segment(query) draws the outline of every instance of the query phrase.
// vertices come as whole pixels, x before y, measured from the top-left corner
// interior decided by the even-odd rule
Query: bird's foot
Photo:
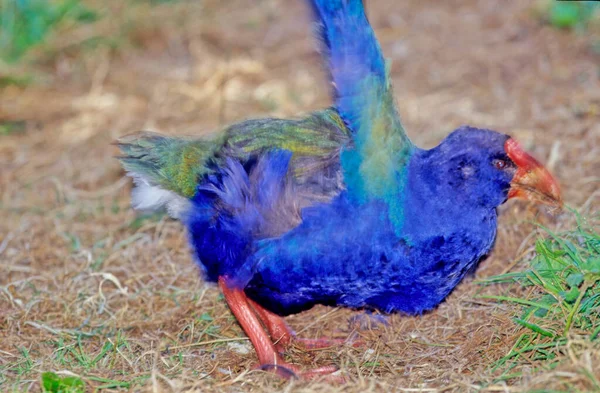
[[[346,339],[338,338],[301,338],[293,335],[288,339],[285,335],[285,339],[279,340],[274,343],[276,349],[279,354],[283,354],[291,347],[295,344],[297,344],[305,349],[314,350],[327,348],[348,345],[352,346],[354,348],[362,347],[366,345],[365,341],[361,339],[356,339],[352,336]]]
[[[321,377],[325,377],[329,382],[341,383],[345,382],[345,378],[340,375],[332,375],[339,369],[334,365],[316,368],[309,370],[302,370],[296,365],[282,361],[275,364],[264,364],[257,367],[261,370],[274,373],[280,377],[287,379],[292,379],[292,378],[304,380],[312,380]]]
[[[257,311],[273,337],[280,337],[279,344],[289,343],[293,336],[293,333],[281,318],[265,311],[258,306],[253,309],[243,290],[229,284],[226,277],[219,277],[219,285],[231,310],[250,339],[256,351],[260,364],[259,369],[273,372],[283,378],[296,378],[308,380],[321,376],[325,376],[332,382],[344,382],[343,377],[330,375],[338,369],[334,366],[329,366],[303,371],[298,366],[285,362],[275,346],[263,328],[255,313]]]

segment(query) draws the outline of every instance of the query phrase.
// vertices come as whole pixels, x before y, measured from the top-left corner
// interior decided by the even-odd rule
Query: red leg
[[[270,340],[250,306],[249,301],[243,290],[228,286],[225,277],[219,277],[219,286],[232,312],[241,326],[248,336],[255,349],[262,369],[272,371],[285,378],[296,376],[309,379],[321,375],[330,374],[338,369],[334,366],[330,366],[319,368],[305,372],[301,372],[298,367],[284,361],[277,352],[273,344]]]
[[[334,346],[344,345],[348,340],[344,339],[322,338],[315,339],[299,338],[287,324],[282,317],[267,310],[249,298],[248,300],[265,326],[275,343],[276,348],[281,352],[294,341],[302,344],[305,348],[312,349],[326,348]],[[365,344],[361,341],[356,341],[351,344],[356,347]]]
[[[252,300],[248,299],[254,310],[265,326],[269,333],[271,339],[275,341],[275,344],[278,349],[282,349],[290,345],[293,337],[295,339],[295,334],[280,315],[275,314],[264,308]]]

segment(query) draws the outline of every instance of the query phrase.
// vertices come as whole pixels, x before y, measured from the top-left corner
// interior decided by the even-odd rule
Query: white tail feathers
[[[156,211],[165,208],[170,216],[176,219],[181,219],[190,206],[190,201],[174,192],[167,190],[153,184],[145,178],[135,173],[130,172],[127,174],[133,178],[135,186],[132,192],[132,207],[137,210]]]

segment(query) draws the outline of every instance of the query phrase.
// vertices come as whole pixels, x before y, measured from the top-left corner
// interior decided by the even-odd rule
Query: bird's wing
[[[349,132],[335,111],[329,109],[312,113],[303,119],[295,120],[275,119],[271,118],[250,120],[235,124],[227,128],[215,138],[181,137],[169,136],[153,132],[144,131],[122,137],[116,143],[123,155],[119,157],[126,171],[132,175],[143,178],[152,184],[160,186],[181,196],[189,198],[193,197],[197,187],[203,176],[211,173],[215,168],[225,164],[225,158],[229,157],[243,162],[272,150],[289,150],[293,155],[292,164],[293,176],[300,181],[309,175],[318,175],[325,162],[339,156],[341,147],[350,143]]]
[[[187,137],[173,137],[149,131],[143,131],[122,137],[116,143],[123,155],[118,157],[127,173],[137,181],[143,181],[150,185],[160,187],[165,190],[171,191],[182,197],[191,198],[195,194],[199,179],[211,171],[207,164],[222,145],[222,138],[212,140]]]
[[[367,18],[361,0],[311,0],[323,45],[324,57],[334,89],[335,106],[341,117],[353,133],[354,146],[342,153],[342,163],[346,185],[350,193],[360,200],[375,198],[392,201],[402,186],[402,172],[414,147],[403,129],[394,101],[388,66],[382,55],[380,47]]]
[[[342,191],[343,185],[340,164],[340,154],[342,146],[351,145],[350,133],[334,109],[315,112],[300,120],[266,119],[250,120],[229,126],[214,139],[205,138],[173,137],[150,132],[142,132],[121,138],[117,143],[123,155],[119,157],[125,169],[136,182],[133,201],[134,207],[142,209],[156,209],[166,206],[171,211],[170,205],[179,206],[183,200],[193,198],[202,184],[209,180],[209,176],[230,167],[235,160],[236,171],[247,171],[251,179],[258,178],[262,163],[268,162],[272,151],[288,151],[291,155],[285,176],[279,178],[293,188],[293,192],[277,198],[278,212],[288,208],[297,216],[301,208],[321,202],[328,202]],[[277,223],[277,232],[288,230]],[[171,215],[180,219],[176,213]]]

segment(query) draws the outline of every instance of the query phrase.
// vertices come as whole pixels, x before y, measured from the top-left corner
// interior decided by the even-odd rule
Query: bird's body
[[[208,281],[218,281],[232,310],[254,343],[262,365],[275,355],[255,316],[260,318],[276,342],[278,332],[291,335],[273,313],[286,316],[320,304],[415,314],[435,308],[494,245],[497,222],[496,208],[511,196],[545,195],[547,201],[559,201],[558,190],[551,176],[508,136],[494,131],[464,127],[455,130],[438,146],[427,151],[414,146],[405,133],[395,108],[387,67],[359,0],[311,1],[325,44],[325,58],[335,90],[333,108],[311,114],[302,120],[262,119],[232,125],[215,139],[179,139],[146,132],[121,141],[124,168],[136,179],[133,201],[137,208],[166,208],[187,227],[192,247]]]
[[[260,304],[281,315],[299,312],[318,304],[356,308],[373,308],[387,313],[398,311],[414,314],[428,310],[438,305],[473,266],[492,246],[496,231],[495,212],[489,211],[471,220],[463,220],[464,226],[440,228],[430,235],[413,239],[410,233],[396,235],[385,213],[386,207],[380,203],[372,202],[357,208],[349,203],[346,195],[341,195],[332,205],[320,206],[308,212],[302,224],[281,239],[270,240],[259,245],[259,249],[249,260],[257,265],[245,292]],[[352,235],[357,240],[351,244],[343,239]],[[339,228],[350,228],[342,232]]]
[[[348,131],[334,111],[326,110],[297,121],[274,119],[253,120],[229,127],[221,137],[211,141],[205,139],[177,140],[179,149],[212,151],[212,155],[203,157],[205,164],[197,184],[197,190],[177,215],[187,225],[192,246],[208,280],[216,282],[219,276],[227,275],[245,289],[249,296],[278,314],[285,315],[298,312],[319,304],[374,308],[387,312],[419,313],[435,307],[492,247],[496,230],[496,211],[493,205],[476,206],[459,185],[441,181],[435,177],[444,161],[436,150],[415,149],[407,164],[407,184],[398,195],[404,218],[399,230],[391,224],[387,205],[379,200],[357,203],[344,187],[340,156],[343,148],[352,143]],[[169,138],[146,133],[145,141],[174,150]],[[147,154],[143,159],[160,164],[160,159]],[[298,141],[298,147],[289,147],[292,133]],[[480,130],[483,141],[491,132]],[[179,165],[182,172],[185,160],[170,165]],[[136,160],[140,169],[144,161]]]
[[[272,150],[252,160],[254,167],[235,162],[218,184],[212,186],[229,193],[225,198],[231,206],[243,206],[243,211],[233,209],[220,214],[217,208],[193,216],[187,221],[197,255],[213,278],[227,274],[252,298],[276,313],[285,315],[306,309],[318,303],[332,305],[375,308],[387,312],[398,311],[418,313],[435,307],[492,246],[496,231],[496,209],[490,204],[476,204],[453,176],[442,182],[435,178],[440,165],[455,165],[452,159],[441,160],[439,151],[426,151],[418,149],[408,161],[406,186],[398,196],[403,214],[403,221],[399,229],[391,223],[388,205],[378,200],[357,203],[345,188],[335,186],[342,170],[338,159],[334,156],[327,168],[330,192],[321,196],[331,200],[326,201],[313,199],[310,205],[295,211],[289,208],[307,202],[300,190],[308,185],[297,183],[289,168],[289,155]],[[205,205],[214,206],[211,196],[200,193],[196,200],[201,199]],[[245,180],[232,187],[228,182],[232,173]],[[261,194],[265,189],[269,207],[264,208]],[[480,131],[484,137],[491,132]]]

